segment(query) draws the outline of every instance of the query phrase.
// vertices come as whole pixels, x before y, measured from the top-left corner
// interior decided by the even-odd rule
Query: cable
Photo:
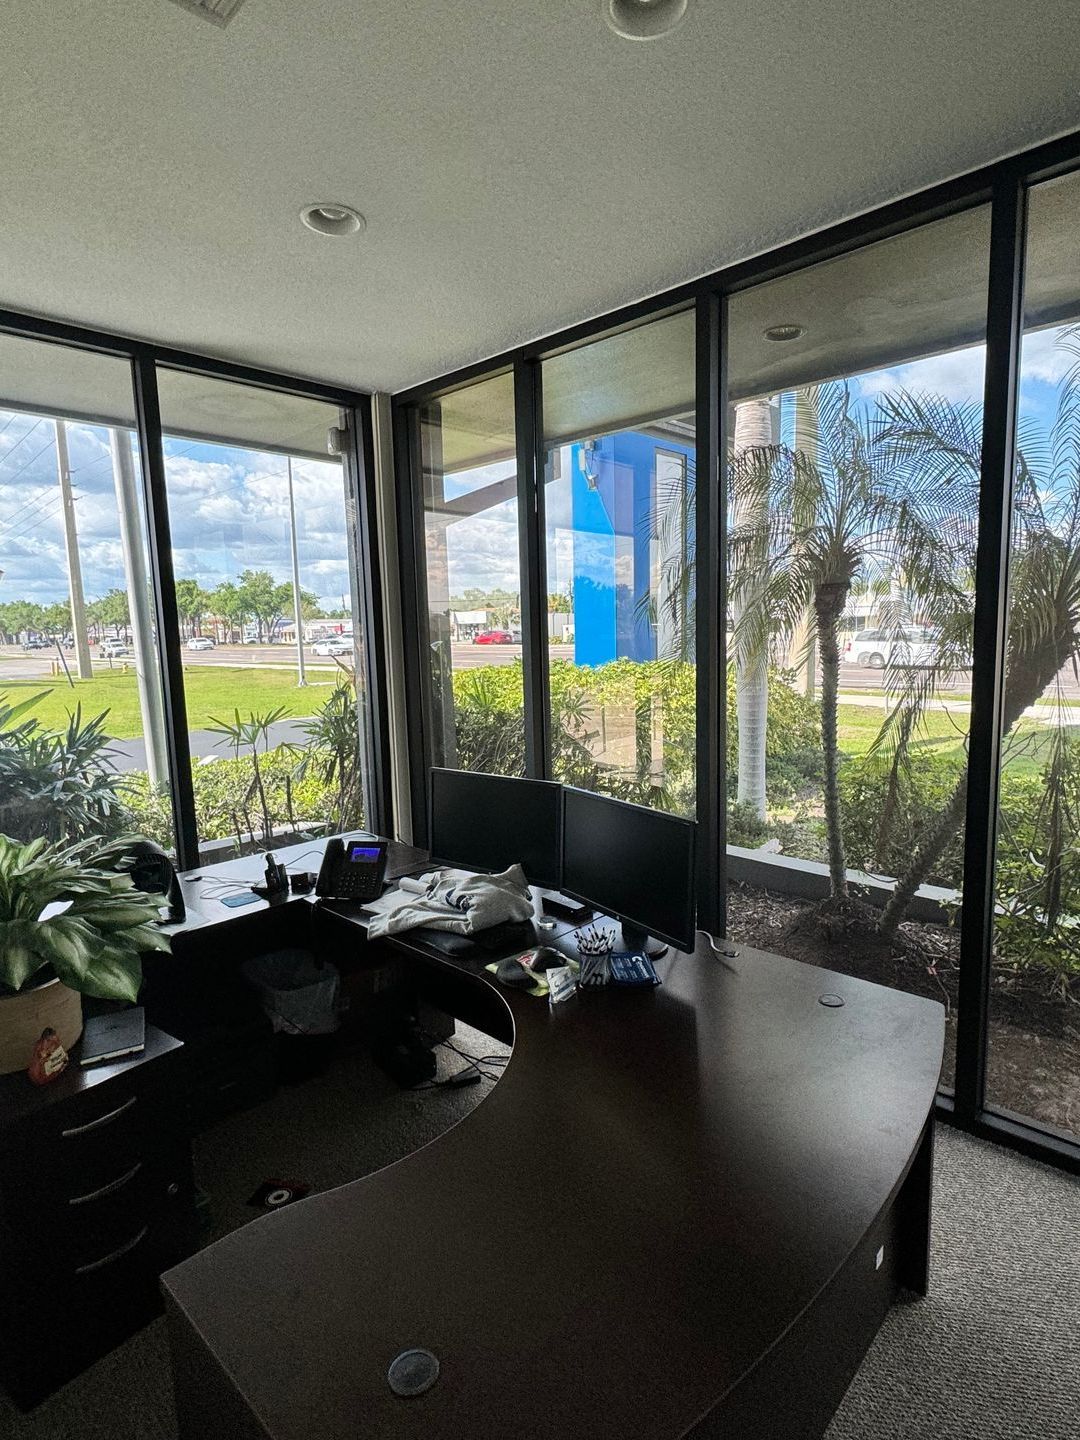
[[[695,933],[705,937],[716,959],[727,969],[734,973],[739,973],[737,967],[729,963],[733,959],[738,958],[739,950],[730,947],[730,942],[719,940],[703,929],[698,929]],[[722,946],[727,948],[718,948]]]
[[[38,458],[48,449],[53,445],[53,441],[51,437],[28,461],[24,463],[22,467],[12,475],[5,477],[5,484],[9,484],[25,471]]]
[[[19,445],[41,425],[42,421],[40,418],[11,444],[0,461],[0,463],[5,463],[10,456]]]

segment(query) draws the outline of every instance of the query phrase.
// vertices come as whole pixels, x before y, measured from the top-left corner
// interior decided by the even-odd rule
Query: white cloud
[[[951,402],[981,401],[983,393],[985,349],[982,345],[930,357],[858,377],[859,395],[865,399],[901,390],[931,393]]]
[[[1023,340],[1022,359],[1022,377],[1024,382],[1038,381],[1056,388],[1071,369],[1076,366],[1079,359],[1076,348],[1069,349],[1062,345],[1063,326],[1026,334]]]

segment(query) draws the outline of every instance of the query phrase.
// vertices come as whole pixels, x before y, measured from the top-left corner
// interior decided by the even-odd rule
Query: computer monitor
[[[562,892],[592,905],[621,922],[624,942],[631,949],[644,948],[649,935],[687,952],[695,947],[696,826],[694,821],[567,786],[563,795]]]
[[[432,767],[430,793],[430,849],[434,859],[468,869],[502,871],[511,864],[520,863],[528,880],[533,884],[558,889],[560,881],[561,812],[562,788],[559,783]]]

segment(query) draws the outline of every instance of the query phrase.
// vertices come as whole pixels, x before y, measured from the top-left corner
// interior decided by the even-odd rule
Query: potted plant
[[[168,949],[170,940],[156,927],[159,899],[134,889],[131,876],[113,867],[122,864],[127,841],[85,842],[70,846],[50,845],[41,838],[25,843],[0,834],[0,1075],[27,1068],[34,1044],[46,1027],[55,1030],[65,1048],[75,1044],[82,1032],[81,995],[135,1002],[141,984],[143,951]]]

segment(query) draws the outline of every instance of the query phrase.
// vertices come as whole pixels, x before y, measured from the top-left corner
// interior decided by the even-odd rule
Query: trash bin
[[[245,978],[257,991],[263,1008],[276,1033],[279,1079],[285,1082],[307,1078],[324,1068],[333,1053],[340,1012],[340,975],[331,963],[317,960],[310,951],[290,949],[265,953],[246,961],[241,968]]]

